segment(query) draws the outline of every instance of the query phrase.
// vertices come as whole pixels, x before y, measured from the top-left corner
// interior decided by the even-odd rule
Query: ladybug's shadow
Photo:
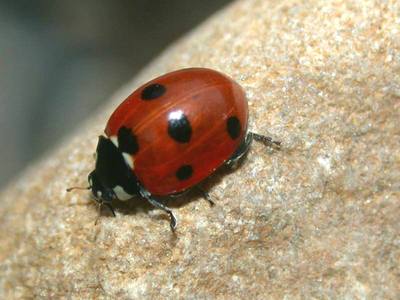
[[[155,197],[157,201],[172,209],[176,209],[184,206],[194,201],[203,201],[207,202],[205,195],[212,187],[219,184],[223,177],[235,171],[243,163],[242,159],[235,168],[230,167],[225,165],[221,167],[212,175],[194,187],[181,194],[177,195],[161,197]],[[154,209],[157,209],[146,200],[140,197],[135,197],[126,201],[115,200],[112,204],[114,210],[125,215],[135,215],[139,210],[146,213]],[[101,211],[101,216],[112,216],[112,213],[105,206]],[[218,206],[218,199],[214,198],[210,193],[210,200]],[[169,215],[164,215],[167,220]]]

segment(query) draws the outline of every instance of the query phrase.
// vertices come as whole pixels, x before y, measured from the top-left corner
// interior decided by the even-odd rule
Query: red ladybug
[[[105,129],[105,136],[100,136],[96,151],[97,155],[95,169],[88,175],[89,184],[96,201],[109,207],[115,216],[111,203],[113,199],[126,200],[139,196],[170,215],[172,229],[176,229],[176,219],[172,211],[157,200],[155,196],[167,196],[180,193],[194,187],[224,164],[233,165],[247,152],[253,138],[270,145],[274,143],[279,146],[279,142],[273,142],[270,138],[247,131],[248,117],[248,108],[245,94],[241,87],[230,78],[216,71],[203,68],[191,68],[171,72],[155,79],[140,87],[124,100],[112,114]]]

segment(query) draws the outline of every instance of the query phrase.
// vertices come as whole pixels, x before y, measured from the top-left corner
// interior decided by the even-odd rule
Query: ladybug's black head
[[[99,179],[98,174],[97,176],[96,169],[89,174],[88,179],[89,184],[93,194],[96,201],[100,203],[105,203],[103,202],[111,203],[113,199],[117,198],[114,192],[111,188],[104,186]]]
[[[96,161],[95,170],[90,173],[88,177],[90,187],[94,196],[99,203],[111,203],[112,199],[127,200],[139,194],[140,189],[140,185],[136,177],[132,168],[126,163],[121,151],[119,149],[110,139],[100,135],[96,151]]]
[[[108,206],[114,215],[114,212],[111,203],[114,199],[125,200],[141,195],[144,190],[129,164],[125,160],[123,154],[115,144],[108,138],[100,136],[96,151],[96,156],[97,156],[95,169],[88,176],[89,187],[87,188],[73,187],[66,190],[70,191],[74,189],[91,189],[95,199],[99,204]]]

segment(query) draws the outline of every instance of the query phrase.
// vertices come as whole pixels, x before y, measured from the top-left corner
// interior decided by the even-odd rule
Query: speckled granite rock
[[[400,6],[398,1],[264,1],[249,0],[236,2],[170,48],[131,83],[115,95],[107,106],[58,149],[36,164],[1,194],[0,219],[0,294],[2,299],[21,298],[104,298],[135,299],[152,298],[229,299],[301,298],[398,299],[400,292],[400,125]],[[179,218],[179,227],[175,235],[170,232],[167,216],[139,201],[117,206],[117,219],[105,216],[94,226],[97,210],[86,191],[67,194],[65,188],[72,185],[85,185],[87,173],[92,169],[96,136],[102,131],[105,120],[118,102],[140,83],[166,71],[189,66],[206,66],[227,73],[242,84],[249,98],[252,130],[269,134],[284,142],[280,152],[267,150],[255,143],[246,160],[236,172],[221,172],[209,179],[207,185],[217,205],[212,208],[195,194],[169,202]]]

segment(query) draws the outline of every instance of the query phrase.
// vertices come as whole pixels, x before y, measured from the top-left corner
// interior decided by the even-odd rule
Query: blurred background
[[[41,155],[74,128],[120,86],[130,79],[155,56],[171,43],[231,1],[225,0],[120,0],[116,1],[76,0],[0,0],[0,132],[2,139],[0,150],[1,167],[0,172],[0,187],[14,178],[29,161]]]

